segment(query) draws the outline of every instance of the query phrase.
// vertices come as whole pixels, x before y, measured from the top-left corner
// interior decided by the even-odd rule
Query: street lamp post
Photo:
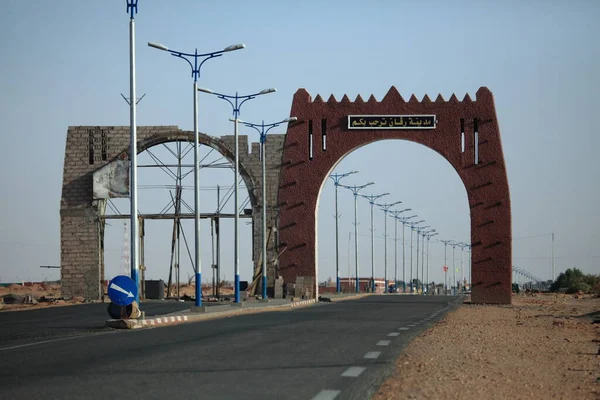
[[[417,237],[417,248],[416,252],[417,256],[416,261],[416,281],[417,279],[416,286],[416,290],[418,294],[419,288],[419,245],[420,237],[425,229],[430,227],[428,224],[427,226],[417,227],[416,231]],[[421,289],[423,289],[423,282],[421,278]],[[423,268],[423,263],[421,259],[421,265]]]
[[[356,277],[355,288],[357,293],[361,291],[359,286],[360,282],[359,275],[359,269],[358,246],[358,222],[357,199],[361,190],[371,185],[375,184],[375,182],[370,182],[363,185],[355,185],[351,186],[347,185],[339,185],[345,188],[351,190],[354,196],[354,221],[355,230],[354,228],[355,244],[355,273]]]
[[[236,91],[236,95],[229,95],[218,93],[206,88],[198,88],[199,91],[217,96],[217,97],[226,101],[232,106],[234,118],[233,117],[234,127],[234,216],[234,282],[235,292],[234,303],[240,303],[240,282],[239,259],[239,186],[238,182],[239,168],[239,151],[238,128],[240,109],[243,103],[258,96],[276,92],[275,88],[265,89],[259,92],[247,95],[239,95]]]
[[[373,212],[374,206],[376,200],[390,194],[388,193],[384,193],[377,195],[360,195],[365,198],[369,201],[371,212],[370,211],[371,218],[371,264],[372,268],[371,275],[371,291],[375,293],[375,287],[376,289],[374,278],[374,216]]]
[[[456,284],[456,277],[455,258],[455,249],[458,244],[458,243],[453,241],[451,244],[451,245],[453,249],[452,258],[453,256],[453,264],[452,262],[453,268],[453,284]],[[457,286],[453,291],[453,295],[456,295],[457,293]]]
[[[421,246],[421,287],[422,291],[421,294],[425,296],[425,284],[427,283],[425,280],[425,237],[429,234],[435,232],[435,229],[431,229],[429,230],[421,230],[422,241]]]
[[[448,294],[447,279],[447,268],[448,270],[447,261],[447,245],[452,243],[454,241],[450,240],[441,240],[437,239],[444,244],[444,268],[445,288],[445,292],[446,296]]]
[[[458,245],[461,249],[461,278],[462,290],[464,293],[465,288],[464,287],[464,249],[469,246],[465,243],[461,242],[462,243],[458,243]]]
[[[414,222],[410,222],[409,225],[411,229],[411,233],[410,254],[410,292],[413,293],[414,284],[413,277],[413,233],[418,224],[419,224],[426,221],[424,220],[419,220],[421,221]]]
[[[402,260],[403,276],[403,293],[407,292],[406,291],[406,267],[405,263],[406,259],[405,254],[405,246],[406,242],[405,237],[405,227],[408,222],[409,224],[409,220],[413,218],[417,217],[417,215],[411,215],[413,216],[401,218],[395,217],[397,220],[401,221],[402,225],[402,244],[403,256]]]
[[[377,204],[384,212],[384,271],[385,269],[384,276],[385,288],[384,293],[388,293],[387,264],[387,215],[391,207],[398,204],[402,203],[401,201],[397,201],[397,202],[385,204]]]
[[[260,135],[260,153],[262,168],[262,236],[261,240],[262,248],[262,298],[267,300],[267,234],[266,211],[267,207],[266,186],[266,140],[268,132],[281,124],[298,121],[296,117],[289,117],[289,118],[270,124],[265,124],[263,119],[262,124],[255,124],[238,120],[246,126],[255,129]]]
[[[131,278],[135,283],[137,289],[135,299],[139,307],[139,232],[137,192],[137,138],[136,105],[137,107],[136,94],[135,65],[135,27],[134,16],[137,12],[137,0],[127,0],[127,11],[130,15],[130,21],[129,25],[130,31],[129,39],[130,49],[130,98],[129,102],[130,108],[130,224],[131,228],[130,235],[130,268]]]
[[[426,267],[427,269],[426,278],[429,286],[430,281],[429,280],[429,246],[431,237],[438,235],[438,233],[432,233],[427,235],[427,260]],[[434,289],[435,291],[435,286]],[[428,293],[429,295],[429,290]]]
[[[161,44],[157,43],[148,42],[148,46],[167,52],[174,56],[185,60],[190,66],[192,70],[193,86],[194,130],[194,179],[195,245],[195,279],[196,283],[195,294],[195,305],[199,307],[202,303],[200,243],[200,219],[199,178],[199,142],[198,119],[198,103],[197,92],[198,88],[197,83],[202,65],[208,60],[213,58],[220,57],[223,53],[242,49],[246,46],[243,44],[231,45],[222,50],[209,53],[199,54],[196,48],[194,53],[185,53],[173,50]]]
[[[395,285],[394,285],[396,292],[398,289],[398,254],[397,256],[398,248],[398,221],[400,217],[401,213],[411,210],[412,209],[408,208],[403,210],[394,210],[390,211],[394,220],[394,240],[395,248],[394,252],[395,260],[394,264],[395,266]]]
[[[338,188],[340,185],[339,183],[343,178],[353,174],[358,173],[358,171],[351,171],[347,173],[336,173],[329,176],[333,181],[335,186],[335,237],[336,247],[336,292],[341,292],[340,278],[339,267],[339,228],[338,219],[339,215],[338,210]]]

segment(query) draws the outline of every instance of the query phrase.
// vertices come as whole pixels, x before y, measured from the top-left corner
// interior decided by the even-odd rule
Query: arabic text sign
[[[112,302],[120,306],[126,306],[130,304],[134,301],[137,294],[137,286],[133,280],[129,277],[124,275],[120,275],[115,277],[109,282],[108,287],[108,294]]]
[[[348,129],[436,129],[436,115],[348,115]]]

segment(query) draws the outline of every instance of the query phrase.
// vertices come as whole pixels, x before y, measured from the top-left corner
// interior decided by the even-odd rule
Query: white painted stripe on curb
[[[342,377],[351,377],[355,378],[361,375],[361,373],[365,371],[367,369],[364,367],[351,367],[341,374]]]
[[[341,392],[340,390],[322,390],[322,391],[318,393],[315,397],[312,398],[312,400],[332,400],[336,398]]]
[[[376,343],[377,346],[387,346],[392,342],[389,340],[381,340]]]
[[[177,316],[177,321],[182,321],[182,320],[181,316]]]
[[[363,358],[368,359],[377,359],[381,354],[381,352],[373,351],[366,353]]]
[[[171,317],[171,322],[175,322],[175,317]]]
[[[392,332],[387,335],[388,336],[394,337],[399,336],[400,333],[398,332]]]
[[[410,329],[411,328],[405,327],[401,327],[397,329],[401,331],[406,331]]]
[[[156,320],[157,324],[159,324],[163,321],[162,320],[161,318],[157,318]]]
[[[184,321],[187,321],[188,319],[188,317],[187,316],[183,316]]]

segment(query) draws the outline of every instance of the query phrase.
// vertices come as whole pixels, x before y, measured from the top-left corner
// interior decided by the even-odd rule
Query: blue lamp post
[[[338,210],[338,188],[340,184],[341,179],[353,174],[358,173],[358,171],[351,171],[347,173],[336,173],[329,176],[333,181],[335,186],[335,217],[336,223],[335,227],[336,255],[336,292],[341,292],[340,282],[339,263],[339,228],[338,219],[339,215]]]
[[[265,124],[263,120],[261,124],[255,124],[238,120],[246,126],[255,129],[260,135],[260,153],[262,164],[262,298],[267,299],[267,250],[267,236],[266,211],[267,207],[266,188],[266,141],[267,133],[273,128],[285,123],[298,121],[296,117],[291,117],[278,122],[269,124]]]
[[[234,211],[234,267],[235,303],[240,303],[240,286],[239,263],[239,190],[238,186],[239,158],[238,127],[240,110],[243,103],[258,96],[276,92],[275,88],[265,89],[259,92],[247,95],[239,95],[236,91],[236,95],[229,95],[218,93],[206,88],[198,88],[198,90],[205,93],[212,94],[228,102],[233,107],[234,137]]]
[[[127,0],[127,10],[130,16],[130,22],[129,26],[130,30],[129,40],[130,46],[130,98],[129,102],[130,108],[130,198],[130,223],[131,227],[130,236],[130,261],[131,279],[134,281],[137,288],[135,299],[139,306],[139,232],[137,193],[137,142],[136,105],[137,107],[136,96],[135,65],[135,29],[134,14],[137,14],[137,0]]]
[[[375,184],[375,182],[370,182],[363,185],[352,185],[354,186],[346,185],[339,185],[342,187],[352,191],[354,198],[354,217],[355,249],[355,274],[356,278],[355,287],[357,293],[360,292],[359,281],[359,269],[358,246],[358,218],[357,203],[357,199],[360,194],[360,190],[361,190],[371,185]]]
[[[371,211],[371,264],[372,268],[371,275],[371,288],[372,292],[375,292],[376,285],[374,279],[374,222],[374,218],[373,211],[376,200],[390,194],[386,192],[378,195],[360,195],[368,200],[370,205]]]
[[[195,279],[196,283],[195,294],[195,305],[199,307],[202,303],[201,278],[200,241],[200,213],[199,184],[199,144],[198,115],[197,82],[202,65],[209,59],[219,57],[224,53],[245,48],[245,44],[238,44],[230,46],[222,50],[209,53],[198,54],[197,48],[194,53],[185,53],[173,50],[161,44],[157,43],[148,42],[148,46],[167,52],[174,56],[185,60],[190,66],[192,71],[193,85],[194,119],[194,188],[195,228]]]

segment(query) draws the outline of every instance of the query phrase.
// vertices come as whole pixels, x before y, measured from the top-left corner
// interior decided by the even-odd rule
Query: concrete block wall
[[[92,190],[94,172],[109,163],[118,159],[125,160],[129,158],[129,126],[74,126],[68,128],[63,173],[63,185],[60,205],[61,225],[61,275],[64,296],[80,296],[92,299],[100,298],[102,291],[100,283],[104,277],[103,252],[103,237],[104,227],[101,218],[103,208],[103,200],[94,200]],[[240,171],[249,190],[253,213],[254,230],[253,234],[254,264],[258,262],[261,246],[261,166],[258,143],[253,143],[251,152],[245,151],[248,147],[248,137],[239,135]],[[277,226],[276,200],[279,183],[279,173],[283,151],[284,135],[269,135],[267,142],[267,166],[268,226]],[[182,131],[176,126],[141,126],[137,129],[139,153],[154,145],[179,140],[193,141],[193,132]],[[233,161],[233,135],[217,138],[200,133],[200,143],[215,148],[229,160]],[[268,259],[274,259],[276,245],[271,242],[269,246]],[[273,285],[275,270],[269,268],[269,286]]]

